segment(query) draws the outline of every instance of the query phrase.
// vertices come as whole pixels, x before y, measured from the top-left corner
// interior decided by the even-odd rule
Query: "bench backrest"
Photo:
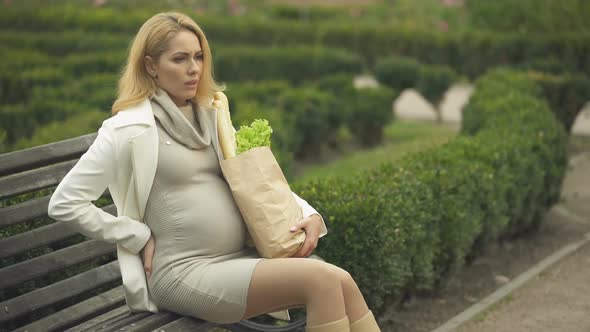
[[[99,303],[89,303],[85,312],[73,313],[60,316],[59,326],[48,326],[48,322],[40,319],[89,298],[106,289],[112,289],[114,293],[122,295],[120,287],[120,275],[114,245],[102,241],[90,240],[73,230],[47,216],[47,209],[52,190],[56,186],[93,142],[97,135],[93,133],[79,137],[37,147],[0,155],[0,227],[3,236],[0,240],[0,282],[1,296],[0,325],[13,328],[32,322],[39,322],[26,328],[30,330],[45,329],[62,329],[86,319],[97,311],[104,312],[124,304],[124,297],[116,296]],[[113,215],[117,211],[112,204],[102,208]],[[108,191],[102,196],[109,197]]]

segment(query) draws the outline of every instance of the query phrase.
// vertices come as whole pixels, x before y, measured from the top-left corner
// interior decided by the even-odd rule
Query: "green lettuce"
[[[266,146],[270,147],[271,143],[270,136],[273,131],[269,124],[267,120],[263,119],[255,119],[250,126],[241,126],[239,130],[236,133],[236,142],[237,144],[236,155],[246,151],[253,148],[258,147]]]

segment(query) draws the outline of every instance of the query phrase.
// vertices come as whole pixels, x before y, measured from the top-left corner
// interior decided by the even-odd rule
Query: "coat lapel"
[[[152,112],[149,98],[146,98],[142,103],[130,109],[117,114],[117,120],[115,126],[120,127],[131,125],[141,125],[140,132],[129,138],[128,143],[130,146],[132,169],[132,178],[137,206],[134,214],[142,221],[144,216],[145,209],[155,174],[157,165],[158,151],[158,136],[156,131],[155,120]]]
[[[135,186],[135,193],[137,198],[139,213],[139,218],[143,221],[145,209],[155,175],[158,157],[158,137],[155,126],[150,126],[139,134],[130,139],[132,155],[132,165],[133,169],[132,173]]]

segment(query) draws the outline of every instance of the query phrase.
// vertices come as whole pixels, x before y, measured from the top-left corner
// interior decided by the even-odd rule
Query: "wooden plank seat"
[[[0,155],[0,331],[208,331],[216,327],[238,332],[255,331],[304,331],[305,321],[302,311],[297,313],[299,318],[279,324],[273,319],[265,315],[233,324],[217,324],[164,311],[154,314],[149,312],[131,313],[125,302],[115,244],[86,238],[62,223],[53,220],[47,216],[47,208],[52,191],[92,143],[98,134],[94,133],[75,138],[28,149]],[[116,209],[107,190],[95,204],[108,213],[115,215]]]

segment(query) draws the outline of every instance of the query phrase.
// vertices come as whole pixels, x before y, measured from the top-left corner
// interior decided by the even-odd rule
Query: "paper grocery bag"
[[[220,161],[221,169],[224,174],[256,248],[261,257],[270,258],[289,257],[295,254],[302,246],[306,236],[304,231],[291,232],[290,228],[302,220],[302,211],[295,199],[285,177],[269,147],[257,147],[241,153],[237,156]]]

